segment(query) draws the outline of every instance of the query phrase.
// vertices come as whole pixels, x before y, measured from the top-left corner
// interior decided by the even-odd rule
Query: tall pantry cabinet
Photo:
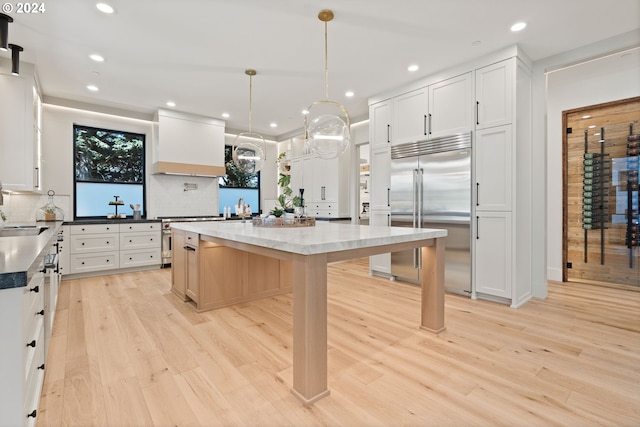
[[[531,73],[523,54],[513,47],[443,73],[436,77],[424,79],[425,87],[371,99],[369,108],[370,130],[371,225],[390,226],[389,186],[390,178],[390,147],[396,144],[419,141],[469,131],[473,131],[471,205],[472,297],[506,302],[517,308],[531,298],[531,195],[532,178],[531,151]],[[370,258],[370,273],[375,274],[390,275],[390,253]]]

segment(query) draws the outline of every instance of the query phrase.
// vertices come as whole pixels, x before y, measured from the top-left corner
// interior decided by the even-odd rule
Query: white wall
[[[562,151],[562,111],[631,97],[640,96],[640,31],[634,31],[620,36],[537,62],[534,67],[537,100],[534,104],[534,140],[547,143],[540,145],[534,154],[534,160],[546,158],[546,235],[546,279],[558,281],[562,280]],[[538,291],[533,293],[538,297],[546,295],[546,290],[541,290],[542,285],[538,279]],[[543,214],[542,208],[538,205],[536,215]]]

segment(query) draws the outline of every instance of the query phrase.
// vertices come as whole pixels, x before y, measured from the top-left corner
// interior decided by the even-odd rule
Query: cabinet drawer
[[[104,234],[80,235],[72,235],[70,239],[70,248],[71,254],[79,254],[92,252],[113,251],[117,251],[119,248],[119,234],[112,234],[106,233]]]
[[[118,268],[119,255],[117,251],[105,252],[93,254],[72,255],[70,261],[70,273],[79,273],[106,270]]]
[[[161,241],[160,232],[139,232],[137,233],[126,233],[120,234],[120,250],[144,249],[155,248],[160,248]]]
[[[118,233],[120,224],[89,224],[85,225],[74,225],[69,227],[71,235],[94,234],[99,233]]]
[[[159,231],[161,228],[161,223],[154,222],[152,223],[139,223],[119,224],[119,233],[138,232]]]
[[[30,281],[27,286],[23,288],[23,295],[22,299],[23,309],[23,320],[22,318],[23,331],[26,331],[30,324],[32,324],[37,318],[42,316],[35,314],[44,308],[44,273],[37,273]]]
[[[25,385],[25,392],[23,404],[23,412],[27,427],[28,426],[34,426],[35,424],[36,417],[28,415],[37,410],[44,378],[44,366],[45,362],[44,349],[44,332],[39,336],[39,340],[42,344],[37,346],[32,365],[28,370]]]
[[[120,268],[124,268],[149,265],[159,265],[161,262],[161,255],[160,248],[150,250],[138,250],[124,251],[120,252]]]
[[[44,319],[40,318],[33,326],[33,330],[24,336],[23,349],[23,370],[25,383],[27,383],[30,375],[35,369],[36,366],[40,366],[43,362],[45,342],[44,339]]]
[[[198,233],[190,232],[186,232],[185,243],[189,245],[197,247],[199,243],[199,235]]]
[[[307,215],[315,217],[338,217],[338,210],[336,205],[331,203],[325,204],[321,204],[319,203],[307,208]]]

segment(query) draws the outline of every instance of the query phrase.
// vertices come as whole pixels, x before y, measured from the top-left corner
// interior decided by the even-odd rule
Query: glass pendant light
[[[305,116],[305,141],[311,152],[323,159],[332,159],[338,157],[347,150],[350,142],[350,119],[345,107],[336,102],[329,101],[328,90],[328,59],[327,36],[327,23],[334,18],[333,11],[325,9],[319,12],[318,19],[324,23],[325,31],[325,100],[313,102],[307,110],[308,112]]]
[[[233,142],[234,149],[232,155],[233,161],[236,166],[241,172],[249,174],[256,174],[264,165],[266,157],[266,144],[263,137],[256,133],[252,132],[252,78],[258,73],[253,69],[248,69],[244,71],[249,77],[250,84],[249,89],[249,131],[239,133],[235,138]]]

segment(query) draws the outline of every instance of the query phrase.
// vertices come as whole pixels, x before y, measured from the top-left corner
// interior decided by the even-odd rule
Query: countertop
[[[103,219],[86,219],[70,221],[64,221],[62,225],[74,225],[97,224],[109,224],[132,223],[138,223],[159,222],[162,220],[158,219],[144,219],[134,220],[133,218],[113,219],[101,218]]]
[[[56,237],[59,230],[62,225],[62,221],[47,221],[27,224],[47,227],[49,227],[37,236],[26,236],[0,237],[0,289],[5,289],[26,286],[32,275],[37,272],[42,258],[50,250],[49,245],[52,238]],[[9,224],[12,225],[28,225],[26,224]]]
[[[314,227],[258,227],[249,222],[243,223],[211,222],[178,223],[170,224],[173,228],[205,235],[303,255],[309,255],[385,245],[390,244],[416,241],[447,236],[447,229],[418,229],[399,227],[356,225],[318,221]]]

